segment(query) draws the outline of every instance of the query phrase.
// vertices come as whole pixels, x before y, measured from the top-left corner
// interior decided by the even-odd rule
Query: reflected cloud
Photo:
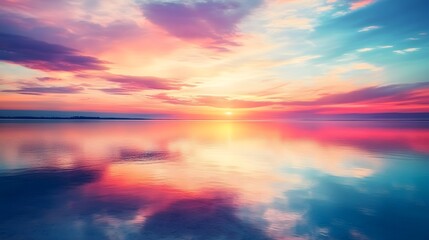
[[[167,151],[145,151],[133,149],[129,149],[125,148],[126,149],[121,149],[119,153],[120,159],[122,161],[143,162],[165,161],[173,161],[178,159],[178,155],[176,154],[171,153]]]
[[[68,192],[73,192],[81,186],[97,180],[100,175],[100,171],[91,169],[73,169],[69,170],[51,169],[40,169],[38,170],[31,170],[3,173],[0,174],[0,211],[0,238],[5,239],[41,239],[43,238],[37,237],[33,231],[39,227],[46,227],[46,224],[52,221],[50,216],[58,207],[63,208],[65,207],[61,197]],[[42,232],[47,229],[40,229]],[[33,221],[37,221],[36,225]]]
[[[44,153],[53,151],[58,152],[72,152],[76,151],[76,145],[64,143],[60,143],[60,142],[52,144],[48,144],[43,142],[37,141],[32,141],[28,142],[24,142],[19,148],[19,152],[24,153],[40,152],[44,152]]]
[[[237,240],[241,239],[258,240],[266,240],[271,239],[263,231],[240,219],[235,215],[236,209],[229,199],[222,199],[216,198],[214,199],[199,199],[183,200],[175,202],[166,209],[151,216],[147,219],[142,229],[142,233],[143,239],[153,240],[172,239],[205,239],[209,240],[213,239],[226,239]]]
[[[425,239],[429,238],[428,232],[424,229],[429,211],[429,197],[427,186],[428,174],[426,170],[429,166],[427,162],[421,162],[415,165],[410,165],[399,162],[401,160],[391,160],[396,162],[389,167],[366,181],[356,181],[345,178],[340,178],[318,173],[311,176],[312,183],[310,188],[290,191],[286,192],[289,204],[287,211],[291,210],[303,216],[296,223],[294,230],[297,235],[312,239]]]
[[[414,153],[427,155],[429,147],[429,132],[425,122],[415,122],[408,124],[404,122],[393,122],[387,123],[373,122],[275,122],[205,121],[144,121],[124,123],[112,121],[108,122],[95,122],[34,123],[30,125],[11,123],[1,125],[0,148],[0,156],[3,168],[16,168],[52,166],[53,163],[56,167],[102,164],[107,164],[118,159],[127,161],[140,160],[144,161],[185,159],[189,166],[210,163],[214,166],[221,166],[247,172],[259,172],[261,159],[269,159],[274,169],[279,169],[287,158],[288,163],[298,167],[306,165],[323,169],[331,174],[344,175],[369,176],[382,166],[378,157],[387,154],[405,154]],[[32,143],[36,143],[33,147],[35,151],[28,151]],[[319,160],[323,155],[323,161]]]

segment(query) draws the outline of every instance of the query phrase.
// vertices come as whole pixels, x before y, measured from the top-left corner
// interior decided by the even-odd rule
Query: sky
[[[4,115],[40,115],[65,113],[96,116],[138,116],[162,118],[210,118],[263,119],[326,115],[384,113],[429,113],[429,2],[425,0],[208,0],[111,0],[107,1],[95,0],[0,0],[0,113]]]

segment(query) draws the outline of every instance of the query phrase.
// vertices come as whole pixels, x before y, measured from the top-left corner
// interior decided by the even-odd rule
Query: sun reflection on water
[[[429,132],[428,128],[403,127],[379,127],[377,123],[255,122],[225,121],[173,121],[113,122],[52,123],[48,127],[42,123],[23,124],[9,123],[0,124],[2,134],[0,138],[0,193],[4,196],[1,207],[10,220],[0,224],[0,230],[18,237],[43,238],[43,231],[56,236],[57,232],[47,226],[55,224],[58,230],[72,232],[71,237],[89,231],[100,237],[131,239],[143,237],[147,239],[182,239],[188,235],[198,239],[205,235],[210,239],[305,239],[310,237],[369,236],[378,232],[368,226],[361,226],[351,216],[368,221],[373,218],[389,222],[379,214],[378,203],[398,199],[390,204],[398,209],[391,214],[411,220],[423,219],[423,213],[428,211],[427,192],[421,187],[428,175],[424,170],[428,163],[421,160],[428,156]],[[407,213],[400,211],[402,204],[408,204],[411,210],[424,206],[422,211]],[[25,216],[32,213],[40,224],[38,229]],[[13,222],[19,222],[27,231],[17,232]],[[332,219],[345,222],[341,227],[322,219]],[[421,235],[416,227],[405,225],[407,229]],[[402,178],[397,179],[395,173],[401,173]],[[336,230],[347,231],[341,236]],[[412,192],[417,198],[407,198]],[[344,211],[352,211],[343,216]],[[183,221],[177,224],[178,217]]]

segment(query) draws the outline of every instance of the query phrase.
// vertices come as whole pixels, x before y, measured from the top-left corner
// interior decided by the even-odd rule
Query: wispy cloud
[[[123,95],[127,95],[132,93],[141,91],[146,90],[178,90],[185,86],[189,87],[194,85],[187,84],[175,79],[169,79],[150,76],[131,76],[123,75],[106,74],[99,77],[113,83],[119,84],[118,86],[106,88],[102,88],[98,90],[111,94]]]
[[[312,60],[317,59],[321,57],[320,55],[310,55],[306,56],[301,56],[292,58],[287,60],[281,61],[280,60],[279,65],[283,65],[298,64],[306,63]]]
[[[356,51],[361,52],[368,52],[374,50],[374,48],[361,48],[363,49],[359,49]]]
[[[326,6],[321,6],[316,9],[317,12],[323,12],[330,11],[334,9],[333,5],[324,5]]]
[[[368,103],[372,103],[376,102],[381,103],[397,103],[399,102],[411,104],[410,100],[414,104],[428,104],[429,86],[429,82],[422,82],[420,83],[402,84],[398,84],[382,86],[377,86],[364,88],[344,93],[334,94],[330,94],[311,101],[297,101],[285,102],[282,104],[289,105],[313,106],[332,105],[341,104],[360,103],[364,102]],[[422,95],[421,91],[425,90],[426,93]]]
[[[73,94],[80,93],[85,88],[78,86],[48,86],[29,86],[27,87],[22,87],[18,89],[8,90],[3,90],[2,92],[16,93],[23,94],[35,95],[52,94]]]
[[[369,26],[362,28],[359,30],[357,31],[360,32],[366,32],[376,30],[381,28],[381,26],[372,25],[374,26]]]
[[[401,54],[405,54],[415,52],[420,50],[420,48],[406,48],[408,49],[398,50],[393,51],[394,53]]]
[[[348,9],[345,9],[337,11],[331,16],[336,17],[340,17],[348,14],[354,11],[358,10],[367,6],[375,2],[375,0],[351,0]],[[369,29],[372,30],[374,29]],[[368,29],[367,31],[369,31]]]
[[[384,45],[386,46],[371,47],[363,48],[356,50],[359,52],[368,52],[379,49],[386,49],[393,48],[393,46],[391,45]]]
[[[60,78],[46,77],[39,77],[35,79],[39,80],[37,81],[46,82],[50,82],[61,81],[61,80]]]
[[[340,105],[344,108],[352,107],[356,104],[360,104],[364,107],[370,105],[375,108],[390,105],[395,106],[417,104],[424,105],[429,103],[428,99],[429,93],[429,82],[420,82],[422,83],[401,84],[367,87],[343,93],[330,94],[308,101],[289,101],[267,100],[247,100],[230,98],[223,96],[196,96],[188,98],[173,97],[164,93],[150,96],[151,98],[163,101],[163,102],[176,105],[203,106],[207,106],[219,108],[255,108],[275,105],[282,106],[293,106],[295,110],[305,106],[307,110],[334,105]]]
[[[350,12],[348,11],[338,11],[336,12],[331,16],[336,17],[340,17],[348,14]]]

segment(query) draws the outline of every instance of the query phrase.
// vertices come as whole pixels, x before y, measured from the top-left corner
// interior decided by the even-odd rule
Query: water
[[[289,239],[429,239],[429,126],[427,122],[280,122],[196,121],[5,121],[0,122],[0,239],[113,239],[182,240]]]

